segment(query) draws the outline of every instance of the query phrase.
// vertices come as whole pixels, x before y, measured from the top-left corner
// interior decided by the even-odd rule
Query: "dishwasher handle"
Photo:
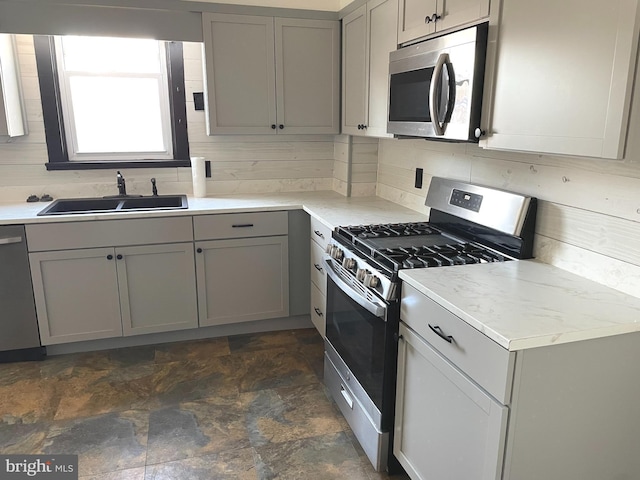
[[[12,237],[0,238],[0,245],[4,245],[21,243],[23,240],[23,238],[19,236],[17,237]]]

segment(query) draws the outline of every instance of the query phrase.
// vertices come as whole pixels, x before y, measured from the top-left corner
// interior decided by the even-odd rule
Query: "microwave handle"
[[[439,55],[433,74],[430,86],[429,107],[431,119],[437,136],[443,136],[445,131],[445,123],[441,125],[438,119],[439,117],[439,99],[437,98],[438,86],[441,80],[442,72],[445,65],[449,63],[449,56],[446,52]]]

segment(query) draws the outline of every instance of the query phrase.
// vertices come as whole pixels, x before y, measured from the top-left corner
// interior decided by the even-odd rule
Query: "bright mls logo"
[[[78,480],[78,459],[77,455],[58,455],[54,456],[34,455],[0,455],[0,480],[21,479],[71,480]]]

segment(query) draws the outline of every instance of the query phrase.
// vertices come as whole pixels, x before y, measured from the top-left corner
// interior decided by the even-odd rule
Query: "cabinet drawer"
[[[288,216],[286,211],[278,211],[276,212],[264,212],[229,214],[207,215],[194,217],[194,234],[195,240],[238,238],[257,237],[279,235],[286,235],[288,232]]]
[[[319,245],[314,242],[311,242],[310,255],[310,263],[311,281],[313,282],[323,295],[326,295],[326,274],[322,259],[324,251]]]
[[[331,238],[331,228],[322,223],[322,222],[312,215],[310,217],[310,233],[311,239],[321,247],[324,252],[328,243]]]
[[[193,241],[191,216],[183,217],[92,221],[27,225],[26,230],[29,252],[100,247],[113,247],[131,245],[140,245],[187,242]]]
[[[503,404],[509,404],[515,353],[505,349],[453,314],[409,285],[404,282],[401,304],[401,320],[417,333],[448,360],[476,382]],[[449,336],[451,342],[446,341]],[[441,333],[444,339],[437,332]]]
[[[323,338],[325,337],[326,327],[325,310],[326,312],[326,296],[320,291],[316,285],[312,283],[310,295],[311,301],[311,308],[310,313],[311,319],[314,325]]]

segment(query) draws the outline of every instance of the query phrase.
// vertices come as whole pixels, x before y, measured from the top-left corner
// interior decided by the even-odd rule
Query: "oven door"
[[[385,370],[385,359],[388,353],[386,344],[388,339],[387,316],[388,304],[367,292],[355,279],[334,270],[332,260],[325,260],[327,276],[326,336],[328,341],[363,389],[378,411],[382,411]]]

